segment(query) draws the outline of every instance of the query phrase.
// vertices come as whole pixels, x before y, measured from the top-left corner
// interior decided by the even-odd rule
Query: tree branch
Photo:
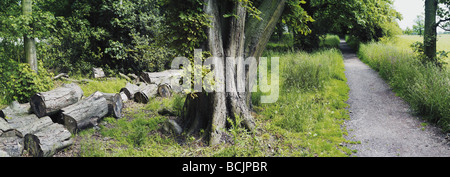
[[[435,25],[437,28],[439,26],[440,27],[439,25],[441,25],[439,24],[445,22],[450,21],[450,18],[445,18],[447,19],[442,19],[438,21]],[[443,27],[441,27],[441,28],[442,28]]]

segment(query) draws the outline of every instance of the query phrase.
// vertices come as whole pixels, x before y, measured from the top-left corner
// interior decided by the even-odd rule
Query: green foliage
[[[420,59],[413,53],[409,50],[402,49],[392,45],[377,43],[362,44],[359,53],[360,58],[371,67],[378,71],[381,77],[387,80],[396,93],[407,101],[415,112],[432,122],[436,123],[442,127],[445,132],[450,131],[450,89],[450,74],[449,70],[443,69],[430,63],[422,63]]]
[[[51,79],[54,75],[52,73],[48,73],[42,66],[41,62],[39,63],[38,72],[40,74],[37,74],[31,70],[29,65],[25,63],[19,63],[13,60],[1,59],[0,66],[0,87],[3,89],[0,93],[0,98],[3,102],[0,104],[7,104],[15,100],[19,101],[20,103],[24,103],[29,102],[30,97],[36,93],[50,90],[53,86],[53,83]]]

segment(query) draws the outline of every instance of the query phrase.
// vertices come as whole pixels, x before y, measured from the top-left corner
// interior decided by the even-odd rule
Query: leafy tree
[[[413,29],[412,30],[419,35],[423,35],[424,27],[424,17],[422,15],[418,15],[415,20],[414,23],[415,21],[415,25],[413,25]]]

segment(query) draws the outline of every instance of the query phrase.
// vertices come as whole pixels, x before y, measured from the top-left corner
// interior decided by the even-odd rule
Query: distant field
[[[397,46],[406,49],[411,49],[410,46],[413,43],[417,41],[423,41],[423,36],[415,35],[399,35],[398,38],[395,43]],[[450,52],[450,35],[446,34],[447,35],[438,35],[437,46],[437,51],[445,51]],[[447,57],[446,63],[450,63],[450,57]]]

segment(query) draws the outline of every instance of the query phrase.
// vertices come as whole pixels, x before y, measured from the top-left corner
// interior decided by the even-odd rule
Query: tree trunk
[[[106,93],[102,93],[104,97],[107,101],[108,105],[108,114],[106,115],[112,116],[116,118],[121,118],[122,116],[123,102],[122,98],[120,94]]]
[[[38,93],[32,96],[30,100],[31,107],[34,113],[39,117],[41,117],[54,114],[63,108],[76,103],[81,99],[83,95],[83,91],[78,85],[71,83],[73,84],[65,84],[61,87],[47,92]]]
[[[65,127],[72,133],[75,134],[79,132],[80,130],[91,127],[96,126],[99,120],[105,116],[108,112],[108,104],[106,100],[101,92],[96,92],[88,97],[72,105],[62,109],[62,119],[63,117]]]
[[[147,104],[149,101],[151,97],[155,97],[157,95],[158,91],[158,87],[156,84],[152,84],[146,85],[148,84],[145,84],[141,85],[139,90],[134,96],[135,102],[140,103],[142,103]]]
[[[69,146],[73,144],[73,140],[71,138],[71,133],[65,129],[63,125],[58,124],[54,123],[46,127],[35,133],[26,134],[24,138],[24,150],[32,156],[37,157],[49,157],[53,156],[56,152]]]
[[[242,84],[242,80],[236,78],[243,77],[248,81],[249,75],[248,70],[245,70],[245,77],[236,73],[243,68],[243,63],[241,62],[244,57],[255,57],[257,61],[262,54],[269,39],[284,9],[285,0],[271,0],[263,1],[258,9],[262,12],[261,17],[261,21],[250,17],[248,22],[246,22],[246,9],[242,1],[236,1],[231,9],[225,9],[222,7],[231,7],[227,5],[225,1],[205,0],[204,11],[210,16],[211,26],[207,30],[207,49],[215,59],[213,71],[218,81],[225,83],[225,88],[218,87],[213,93],[208,93],[202,92],[196,93],[197,97],[187,96],[183,112],[183,130],[190,134],[206,130],[204,136],[208,136],[210,145],[215,145],[224,142],[226,134],[227,116],[233,120],[238,115],[243,121],[243,125],[252,132],[255,127],[255,123],[249,109],[248,104],[251,87],[247,87],[245,91],[238,89]],[[229,19],[224,18],[224,13],[232,13],[235,15]]]
[[[425,20],[424,41],[424,53],[427,57],[428,61],[430,61],[436,64],[438,64],[438,62],[436,56],[436,39],[437,35],[436,28],[436,21],[437,3],[438,5],[437,0],[425,0]]]
[[[0,118],[4,118],[8,117],[8,119],[12,118],[13,117],[26,115],[30,113],[31,113],[31,108],[29,103],[21,104],[19,102],[15,101],[13,101],[10,105],[2,110],[0,110]]]
[[[28,63],[29,63],[31,70],[32,70],[37,73],[38,73],[37,60],[36,54],[35,39],[32,37],[28,37],[28,35],[26,33],[24,36],[24,44],[25,58],[27,62]],[[32,0],[22,0],[22,7],[23,15],[26,16],[30,17],[32,13]]]

